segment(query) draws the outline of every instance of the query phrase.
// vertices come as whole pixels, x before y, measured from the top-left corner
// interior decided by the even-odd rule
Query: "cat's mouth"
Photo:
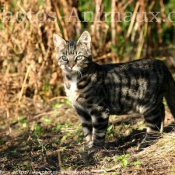
[[[80,74],[78,75],[82,76],[82,74],[80,70],[76,67],[72,67],[71,69],[71,67],[61,66],[61,70],[62,69],[64,73],[69,74]]]
[[[82,77],[82,73],[78,68],[78,71],[75,67],[75,69],[71,68],[70,69],[69,75],[71,73],[73,75],[79,75],[77,76]]]

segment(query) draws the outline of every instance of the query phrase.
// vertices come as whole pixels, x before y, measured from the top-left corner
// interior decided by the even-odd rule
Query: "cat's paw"
[[[97,153],[102,149],[97,147],[91,147],[93,148],[89,148],[88,151],[88,155],[93,155]]]
[[[102,149],[104,146],[105,145],[105,141],[100,141],[96,142],[98,141],[94,142],[92,141],[90,142],[86,142],[85,148],[88,150],[89,149],[96,149],[94,148]]]

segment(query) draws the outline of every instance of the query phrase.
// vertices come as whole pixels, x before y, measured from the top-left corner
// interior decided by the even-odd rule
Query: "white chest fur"
[[[69,99],[73,104],[78,97],[79,93],[78,92],[77,85],[78,79],[77,81],[77,76],[73,76],[71,80],[70,81],[70,87],[68,90],[66,87],[66,93]]]
[[[71,82],[70,91],[76,91],[77,89],[77,76],[73,76]]]

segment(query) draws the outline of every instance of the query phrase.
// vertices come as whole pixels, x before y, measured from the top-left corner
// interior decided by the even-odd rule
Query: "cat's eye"
[[[68,61],[68,58],[65,56],[60,57],[63,59],[61,60]]]
[[[80,55],[81,56],[77,56],[76,59],[76,60],[80,60],[84,58],[84,56]]]

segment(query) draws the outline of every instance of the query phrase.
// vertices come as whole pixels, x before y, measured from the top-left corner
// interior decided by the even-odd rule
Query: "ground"
[[[131,174],[163,174],[175,174],[175,135],[173,122],[173,118],[167,108],[166,109],[165,131],[160,139],[153,145],[140,152],[136,151],[137,146],[141,141],[145,134],[145,124],[142,116],[136,115],[110,116],[110,121],[106,138],[106,144],[104,149],[89,153],[85,150],[82,130],[77,116],[66,97],[59,97],[44,103],[34,102],[29,99],[25,99],[26,103],[20,106],[19,116],[10,118],[5,115],[3,109],[0,113],[2,117],[0,124],[0,173],[9,174],[28,174],[36,173],[49,174],[120,174],[124,175]]]

